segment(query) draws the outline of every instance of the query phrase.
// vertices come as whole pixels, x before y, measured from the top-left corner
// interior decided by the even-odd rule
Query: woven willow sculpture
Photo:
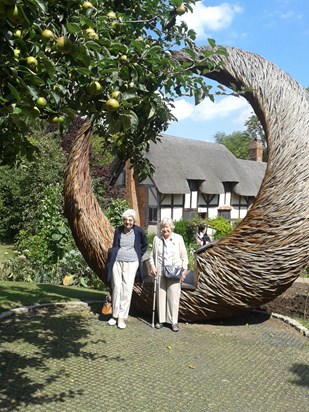
[[[265,176],[256,200],[241,223],[229,236],[203,251],[196,256],[197,274],[199,278],[196,290],[182,290],[180,305],[180,319],[192,321],[228,317],[269,302],[285,291],[309,264],[308,248],[309,228],[309,105],[307,92],[288,75],[271,63],[257,55],[234,48],[227,48],[228,55],[224,59],[224,65],[220,71],[207,76],[227,86],[234,84],[239,89],[244,86],[248,91],[244,94],[265,128],[268,145],[268,164]],[[91,189],[88,158],[90,126],[86,121],[78,131],[68,163],[65,181],[65,199],[66,211],[76,243],[90,266],[103,280],[108,248],[112,244],[113,229],[100,209]],[[148,284],[135,284],[132,304],[139,311],[151,313],[152,303],[152,289]],[[182,61],[191,61],[183,52],[175,52],[172,58]],[[197,55],[204,49],[198,48]]]

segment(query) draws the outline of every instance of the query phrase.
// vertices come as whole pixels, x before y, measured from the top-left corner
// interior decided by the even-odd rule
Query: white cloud
[[[195,122],[201,121],[228,120],[236,127],[242,128],[245,122],[252,112],[252,108],[243,97],[225,96],[215,101],[214,103],[208,99],[206,99],[196,106],[182,98],[174,102],[175,107],[172,111],[176,118],[180,121],[186,119]]]
[[[191,116],[193,111],[194,111],[194,105],[188,102],[184,99],[180,99],[176,101],[175,100],[174,105],[175,106],[172,110],[173,115],[177,118],[178,121],[180,121],[187,118]]]
[[[219,31],[225,29],[231,25],[233,19],[236,14],[242,12],[242,8],[240,6],[234,5],[227,3],[222,3],[217,6],[206,6],[201,2],[196,4],[193,8],[193,13],[187,13],[179,18],[185,21],[190,29],[194,29],[196,31],[198,41],[209,37],[208,31]]]

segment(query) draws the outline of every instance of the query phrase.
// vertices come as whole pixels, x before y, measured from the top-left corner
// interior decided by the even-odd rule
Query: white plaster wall
[[[182,219],[182,208],[176,208],[176,206],[173,210],[173,219],[174,221],[178,221]]]

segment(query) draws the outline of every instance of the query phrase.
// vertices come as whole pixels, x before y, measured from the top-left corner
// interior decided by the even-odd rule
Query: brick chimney
[[[262,162],[263,160],[263,148],[261,139],[256,138],[250,143],[249,148],[249,160],[257,161]]]

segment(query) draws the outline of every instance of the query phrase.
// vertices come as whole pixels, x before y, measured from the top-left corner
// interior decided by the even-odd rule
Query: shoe
[[[159,322],[155,324],[155,328],[157,329],[161,329],[163,327],[163,323],[159,323]]]
[[[120,322],[119,324],[118,322],[118,328],[121,329],[125,329],[126,328],[126,324],[124,322]]]
[[[179,327],[178,324],[172,324],[171,328],[173,332],[178,332],[179,331]]]
[[[117,320],[116,319],[112,317],[112,318],[109,319],[107,323],[109,326],[115,326],[117,322]]]

